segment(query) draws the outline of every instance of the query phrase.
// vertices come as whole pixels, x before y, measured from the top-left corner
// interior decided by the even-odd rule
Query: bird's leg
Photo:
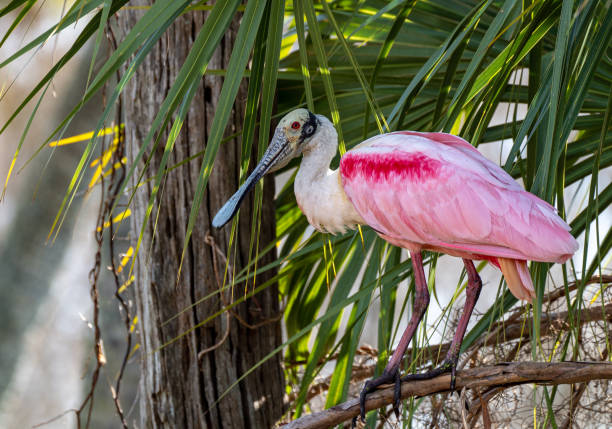
[[[402,377],[402,381],[429,379],[451,370],[451,382],[450,389],[454,392],[455,386],[456,368],[462,341],[471,315],[473,311],[482,287],[482,282],[478,273],[472,261],[468,259],[463,259],[468,276],[468,284],[466,290],[466,302],[455,333],[445,359],[440,366],[426,373],[420,374],[412,374]]]
[[[408,325],[401,338],[397,347],[384,370],[382,375],[367,381],[360,395],[360,410],[361,418],[365,423],[365,403],[366,395],[374,390],[380,385],[384,384],[395,383],[395,390],[393,408],[396,416],[399,416],[399,406],[401,390],[401,384],[399,369],[403,356],[428,306],[430,298],[422,263],[422,256],[420,252],[411,252],[411,257],[415,279],[415,297],[412,315]]]
[[[451,373],[451,383],[450,387],[451,391],[455,391],[456,368],[461,346],[467,327],[470,318],[474,309],[482,288],[482,281],[472,261],[468,259],[463,259],[464,264],[468,275],[468,284],[466,290],[466,300],[463,311],[458,324],[457,329],[444,362],[442,366],[450,367]]]

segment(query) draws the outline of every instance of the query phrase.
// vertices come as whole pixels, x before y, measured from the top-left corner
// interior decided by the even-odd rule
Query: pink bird
[[[375,136],[357,145],[341,158],[339,170],[331,171],[328,166],[338,150],[337,134],[332,123],[324,116],[314,114],[305,109],[297,109],[286,115],[277,126],[274,136],[261,161],[243,185],[215,216],[212,226],[221,227],[234,216],[243,197],[263,175],[285,165],[293,158],[302,154],[303,158],[294,185],[297,203],[311,225],[319,231],[333,233],[344,232],[359,225],[369,225],[384,239],[394,245],[407,249],[411,256],[416,286],[413,310],[409,323],[382,375],[367,382],[361,393],[361,418],[365,419],[365,399],[367,394],[382,384],[395,383],[394,410],[398,413],[401,379],[399,369],[402,358],[427,308],[430,299],[422,262],[422,251],[427,250],[462,257],[468,276],[465,306],[445,361],[437,368],[424,374],[414,374],[403,378],[427,379],[451,370],[451,390],[454,386],[455,374],[461,343],[483,283],[472,261],[485,259],[501,270],[511,292],[519,299],[528,301],[534,298],[535,292],[526,261],[554,262],[563,263],[579,249],[568,225],[558,216],[554,207],[523,189],[502,169],[481,155],[477,149],[461,138],[445,133],[396,132]]]

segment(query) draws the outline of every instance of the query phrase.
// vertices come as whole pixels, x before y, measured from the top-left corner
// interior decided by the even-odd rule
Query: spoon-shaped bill
[[[256,184],[265,173],[266,172],[259,168],[260,163],[257,168],[252,172],[244,183],[230,198],[217,213],[212,221],[212,225],[218,229],[228,223],[235,215],[238,210],[240,204],[246,195]]]
[[[259,163],[243,184],[222,207],[215,216],[212,223],[214,227],[219,228],[228,223],[235,215],[239,208],[240,204],[246,195],[268,171],[272,171],[285,165],[291,157],[293,151],[282,131],[277,130],[270,144]]]

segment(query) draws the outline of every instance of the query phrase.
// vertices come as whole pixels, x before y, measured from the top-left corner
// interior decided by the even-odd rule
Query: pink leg
[[[388,373],[393,373],[399,370],[400,365],[405,352],[420,322],[424,315],[429,303],[430,298],[422,263],[422,255],[419,253],[411,253],[411,257],[415,279],[415,297],[412,315],[408,325],[401,338],[397,348],[392,355],[384,371]]]
[[[461,316],[454,336],[444,362],[438,367],[426,373],[420,374],[410,374],[402,378],[402,381],[425,379],[432,378],[450,370],[452,375],[451,378],[451,391],[454,391],[455,385],[456,368],[461,346],[469,320],[474,308],[482,287],[482,282],[478,273],[472,261],[468,259],[463,259],[464,264],[468,275],[468,284],[466,290],[466,300],[463,312]]]
[[[459,354],[462,341],[471,315],[473,311],[482,287],[482,282],[478,273],[472,261],[468,259],[463,259],[464,264],[468,275],[468,284],[466,290],[466,300],[463,312],[459,321],[456,332],[451,343],[451,345],[447,354],[447,360],[450,358],[455,359],[455,364]]]
[[[408,325],[402,336],[398,345],[381,376],[367,381],[360,395],[361,411],[361,418],[365,423],[365,403],[366,395],[382,384],[395,383],[394,411],[399,417],[399,410],[401,379],[400,381],[399,368],[404,354],[428,306],[430,299],[422,262],[422,256],[420,252],[411,253],[411,257],[415,279],[415,297],[412,315]]]

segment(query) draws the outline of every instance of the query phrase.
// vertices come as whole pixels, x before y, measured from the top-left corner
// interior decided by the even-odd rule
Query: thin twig
[[[214,345],[202,350],[198,353],[198,359],[200,362],[204,355],[216,349],[222,345],[227,339],[229,335],[230,331],[230,325],[231,319],[230,314],[229,312],[225,312],[226,318],[226,329],[224,334],[222,338],[215,344]]]
[[[251,324],[246,321],[238,314],[230,308],[228,308],[231,303],[228,304],[223,293],[223,285],[218,267],[216,258],[213,255],[213,268],[220,292],[220,296],[223,304],[227,312],[231,314],[241,325],[251,330],[255,330],[268,324],[276,322],[282,318],[284,310],[282,308],[275,317],[269,318],[255,324]],[[220,258],[223,264],[227,264],[227,269],[230,285],[233,281],[231,276],[232,270],[231,265],[227,262],[227,258],[221,248],[216,243],[213,236],[207,231],[204,242],[213,248],[214,253]]]
[[[572,425],[574,421],[576,410],[580,402],[580,400],[586,389],[588,382],[583,382],[585,383],[581,383],[571,396],[569,402],[569,411],[568,416],[561,428],[566,429],[571,429]],[[608,354],[607,349],[603,352],[602,360],[604,361],[608,359]]]
[[[487,419],[484,415],[486,411],[488,414],[488,409],[485,410],[484,404],[488,404],[490,400],[496,396],[504,391],[506,387],[497,387],[485,390],[484,393],[479,392],[479,400],[474,401],[469,407],[470,411],[470,424],[474,426],[481,412],[483,413],[483,418],[483,422]],[[490,414],[488,418],[490,421]]]
[[[603,283],[601,284],[607,284],[612,283],[612,275],[595,275],[590,278],[584,283],[586,285]],[[550,303],[557,299],[562,297],[566,295],[566,290],[563,286],[545,296],[543,300]],[[582,284],[582,280],[577,280],[568,284],[567,292],[570,292],[577,289],[578,285]]]
[[[489,400],[490,398],[485,396],[481,394],[480,390],[477,391],[479,400],[480,408],[482,411],[483,425],[485,429],[491,429],[491,420],[489,411],[488,406]]]
[[[365,344],[358,347],[355,352],[355,356],[367,356],[375,360],[378,356],[378,350],[370,345]],[[304,365],[308,363],[307,359],[303,359],[299,360],[293,360],[285,362],[284,365],[287,367],[292,367],[302,365]],[[341,352],[338,352],[333,354],[328,358],[324,356],[320,359],[318,363],[321,364],[326,362],[330,360],[334,360],[338,358]],[[434,347],[440,347],[438,345]]]
[[[45,421],[39,423],[32,426],[31,429],[34,429],[42,427],[50,424],[53,423],[62,418],[68,414],[73,412],[75,413],[79,411],[76,409],[69,409]]]
[[[460,407],[461,411],[461,416],[463,427],[463,429],[469,429],[466,412],[467,412],[465,404],[466,404],[467,400],[466,395],[467,389],[468,388],[464,387],[461,390],[460,397],[460,401],[459,401],[461,405]]]
[[[440,400],[436,400],[436,396],[431,396],[432,412],[432,418],[429,427],[431,429],[439,427],[438,420],[439,420],[439,416],[448,395],[449,394],[442,394]]]
[[[331,376],[328,376],[315,384],[310,386],[307,393],[305,401],[307,402],[318,395],[328,390],[331,380]],[[353,367],[351,374],[351,381],[353,382],[360,381],[373,376],[375,367],[375,366],[361,366]],[[299,391],[295,390],[288,395],[286,407],[298,398]]]

